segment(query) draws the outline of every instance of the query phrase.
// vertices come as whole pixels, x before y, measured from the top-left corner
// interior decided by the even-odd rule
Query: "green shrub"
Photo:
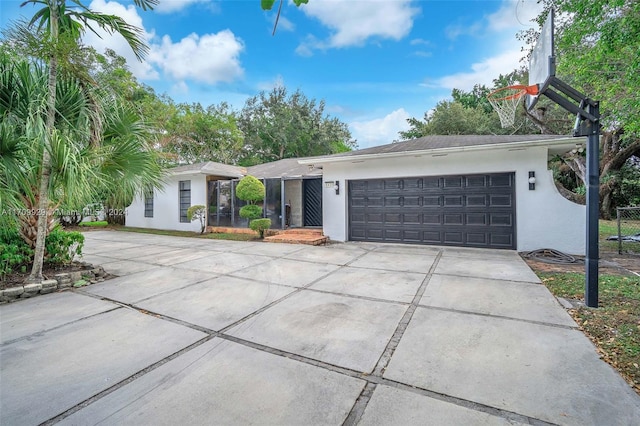
[[[16,271],[26,272],[28,266],[32,261],[33,251],[22,239],[15,228],[11,229],[4,229],[0,230],[0,278],[3,279],[6,275]]]
[[[190,221],[199,220],[201,229],[200,228],[200,233],[203,234],[205,230],[206,226],[206,207],[202,205],[194,205],[189,207],[187,211],[187,219]]]
[[[251,221],[249,225],[251,229],[258,232],[260,236],[260,238],[264,238],[264,231],[270,228],[271,226],[271,219],[267,218],[263,218],[259,219],[255,219]]]
[[[53,229],[47,237],[45,244],[45,248],[46,252],[45,261],[51,264],[66,264],[71,263],[76,255],[81,255],[84,242],[84,235],[78,232],[66,232],[59,227],[54,229]]]
[[[253,204],[249,204],[244,206],[240,208],[239,215],[243,218],[248,219],[249,221],[260,218],[262,215],[262,208],[258,205]]]
[[[255,177],[248,175],[240,180],[236,187],[236,196],[240,199],[252,203],[258,202],[263,200],[265,196],[265,187],[263,183]]]

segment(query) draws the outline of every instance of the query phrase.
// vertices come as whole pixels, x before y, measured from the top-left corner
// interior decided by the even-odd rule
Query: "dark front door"
[[[515,177],[513,173],[498,174],[469,175],[384,179],[349,181],[349,239],[357,241],[373,241],[497,248],[516,249],[515,185]]]
[[[303,182],[303,226],[322,226],[322,179],[305,179]]]

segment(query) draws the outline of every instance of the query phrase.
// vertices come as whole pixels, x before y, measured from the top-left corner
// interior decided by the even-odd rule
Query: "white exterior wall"
[[[555,186],[551,171],[547,169],[547,147],[531,147],[526,149],[464,152],[436,156],[428,155],[361,160],[356,157],[352,161],[323,164],[323,182],[339,181],[340,194],[336,195],[334,189],[324,186],[323,201],[323,232],[334,241],[346,241],[348,236],[347,180],[402,177],[515,172],[516,190],[516,235],[518,252],[550,247],[570,254],[585,255],[586,207],[562,198]],[[528,171],[536,171],[536,188],[532,191],[528,189]]]
[[[193,221],[189,223],[181,223],[179,211],[179,181],[191,180],[191,205],[202,205],[207,206],[207,188],[206,177],[203,173],[186,175],[169,176],[163,189],[154,191],[154,203],[153,218],[144,217],[144,199],[142,196],[136,197],[134,201],[127,209],[126,226],[145,228],[169,230],[191,231],[200,232],[200,224],[198,220]]]

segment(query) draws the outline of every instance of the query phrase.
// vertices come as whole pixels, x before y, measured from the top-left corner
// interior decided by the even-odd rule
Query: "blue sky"
[[[475,83],[491,85],[492,79],[519,67],[523,44],[514,37],[518,31],[529,28],[541,7],[533,0],[443,0],[439,1],[393,0],[312,0],[298,9],[289,0],[285,0],[276,35],[271,35],[276,13],[261,11],[259,0],[162,0],[154,11],[137,10],[129,0],[86,0],[91,9],[121,16],[128,22],[144,29],[151,52],[144,63],[137,62],[122,38],[106,35],[101,39],[89,33],[84,41],[102,51],[109,46],[126,58],[131,69],[139,80],[179,102],[199,102],[206,105],[227,101],[239,110],[247,98],[282,84],[291,91],[299,89],[309,98],[325,99],[327,113],[347,123],[360,148],[388,143],[398,138],[398,131],[407,129],[406,118],[421,117],[441,100],[449,98],[452,88],[471,89]],[[32,6],[19,7],[22,0],[3,0],[0,4],[0,27],[23,14],[30,17],[36,9]]]

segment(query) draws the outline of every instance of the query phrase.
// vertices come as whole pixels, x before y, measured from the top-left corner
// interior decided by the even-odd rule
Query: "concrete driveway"
[[[204,240],[118,232],[86,232],[85,259],[120,277],[77,290],[52,294],[0,306],[0,424],[27,425],[44,423],[138,425],[215,424],[306,425],[319,424],[404,425],[509,424],[640,425],[640,398],[598,354],[570,317],[515,252],[433,247],[349,243],[324,247]]]

